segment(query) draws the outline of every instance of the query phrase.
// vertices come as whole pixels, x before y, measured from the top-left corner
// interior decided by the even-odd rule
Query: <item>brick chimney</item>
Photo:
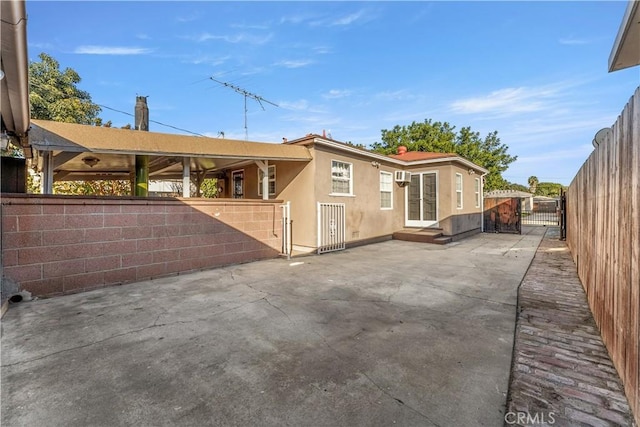
[[[149,112],[147,104],[147,97],[143,96],[136,96],[135,115],[135,124],[134,126],[135,130],[148,131],[149,129]]]

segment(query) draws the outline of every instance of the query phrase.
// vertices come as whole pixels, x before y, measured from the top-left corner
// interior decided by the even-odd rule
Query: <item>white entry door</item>
[[[427,173],[412,173],[410,183],[405,188],[405,225],[408,227],[428,227],[438,224],[438,219],[437,215],[438,209],[438,201],[437,192],[438,186],[437,177],[437,173],[433,172]]]

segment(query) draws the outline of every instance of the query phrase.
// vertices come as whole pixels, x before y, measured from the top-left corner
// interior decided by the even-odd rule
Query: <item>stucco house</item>
[[[319,135],[311,134],[302,138],[285,142],[285,145],[307,147],[313,160],[305,163],[271,162],[268,167],[269,198],[289,201],[291,205],[290,216],[292,223],[293,248],[300,252],[323,251],[388,239],[402,230],[436,230],[445,237],[457,238],[482,230],[483,178],[487,170],[455,154],[418,152],[407,152],[402,146],[397,154],[388,156],[372,152]],[[257,164],[250,164],[242,168],[226,171],[223,175],[226,183],[224,197],[262,198],[263,174]],[[444,244],[451,239],[439,240]]]

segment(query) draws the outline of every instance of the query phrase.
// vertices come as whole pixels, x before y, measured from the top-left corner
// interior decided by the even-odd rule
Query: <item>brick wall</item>
[[[18,195],[2,195],[2,253],[3,275],[16,281],[22,288],[40,296],[46,296],[78,292],[106,286],[120,284],[277,256],[281,249],[282,214],[279,201],[204,199],[140,199]]]

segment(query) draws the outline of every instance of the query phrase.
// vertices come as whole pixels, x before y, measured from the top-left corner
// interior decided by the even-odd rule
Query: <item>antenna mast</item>
[[[278,105],[256,94],[247,91],[241,88],[230,83],[219,81],[212,77],[210,77],[211,80],[224,86],[227,87],[244,96],[244,118],[245,140],[248,140],[247,109],[247,98],[251,98],[258,102],[258,103],[264,111],[265,109],[262,102],[264,102],[272,105],[278,107]]]

